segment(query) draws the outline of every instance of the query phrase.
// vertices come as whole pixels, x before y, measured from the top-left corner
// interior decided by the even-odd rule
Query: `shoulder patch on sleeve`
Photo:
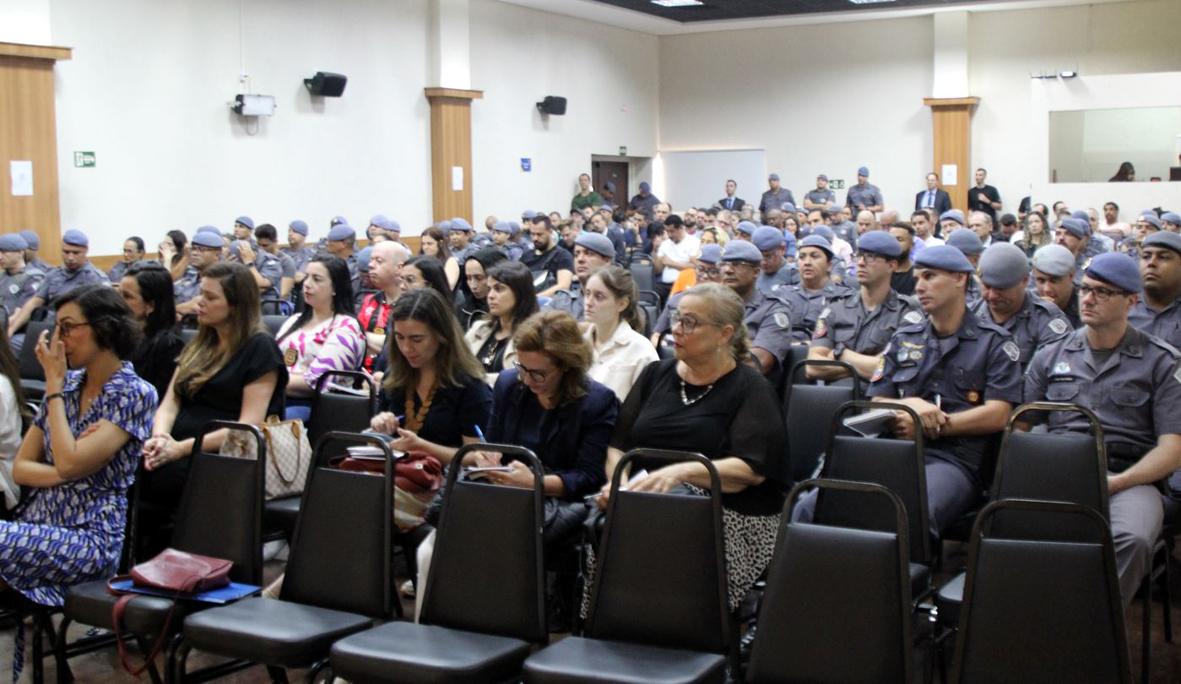
[[[1020,357],[1020,351],[1018,345],[1010,339],[1002,345],[1002,349],[1004,352],[1012,361],[1017,362]]]
[[[790,319],[786,314],[781,312],[776,312],[773,317],[777,325],[781,328],[786,328],[790,327]]]
[[[1069,325],[1065,319],[1059,318],[1054,318],[1048,325],[1049,329],[1056,334],[1064,334],[1069,329]]]
[[[917,324],[923,321],[923,317],[920,312],[911,310],[902,316],[903,320],[910,324]]]

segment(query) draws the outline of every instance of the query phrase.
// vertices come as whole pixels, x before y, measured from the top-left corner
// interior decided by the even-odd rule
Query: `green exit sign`
[[[627,147],[625,146],[619,146],[619,156],[627,156]]]
[[[829,189],[841,189],[845,188],[845,181],[842,179],[831,179],[829,185]]]
[[[74,154],[74,163],[76,168],[92,168],[96,166],[96,154],[92,151],[76,151]]]

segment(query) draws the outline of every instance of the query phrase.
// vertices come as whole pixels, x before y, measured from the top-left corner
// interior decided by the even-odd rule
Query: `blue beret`
[[[822,180],[826,182],[829,180],[826,174],[818,174],[817,179],[817,181]]]
[[[1107,252],[1095,256],[1086,269],[1085,274],[1089,277],[1104,281],[1128,293],[1139,293],[1142,289],[1141,277],[1138,265],[1135,259],[1125,254],[1116,252]]]
[[[220,230],[214,226],[209,225],[205,225],[200,227],[196,230],[196,235],[204,232],[209,233],[216,235],[220,238],[221,234]]]
[[[870,175],[868,167],[864,166],[860,166],[858,170],[858,175],[867,177]]]
[[[965,220],[962,211],[956,209],[952,209],[942,213],[939,217],[938,221],[950,220],[960,224],[961,225],[965,225]]]
[[[355,239],[356,233],[354,228],[346,224],[335,224],[330,230],[327,236],[327,240],[332,241],[343,241],[351,239]]]
[[[82,231],[75,229],[68,229],[63,235],[62,240],[64,244],[89,248],[89,241],[87,236]]]
[[[768,181],[779,181],[780,177],[778,173],[770,173],[768,177]]]
[[[504,221],[500,221],[495,223],[492,230],[495,232],[500,232],[505,233],[510,235],[514,233],[514,231],[511,223]]]
[[[813,227],[812,234],[818,236],[822,237],[830,244],[830,249],[835,239],[835,234],[831,227],[822,225],[814,228]]]
[[[452,221],[448,220],[443,220],[434,225],[445,235],[448,234],[452,228]]]
[[[1181,214],[1174,212],[1166,212],[1160,217],[1162,222],[1165,222],[1180,226],[1181,226]]]
[[[223,237],[215,230],[211,231],[203,228],[196,232],[191,241],[192,245],[201,247],[221,249],[224,245]]]
[[[651,191],[650,185],[647,181],[643,181],[639,183],[639,190],[645,192]]]
[[[740,221],[737,225],[737,230],[749,236],[753,234],[759,226],[750,221]]]
[[[1003,289],[1015,286],[1029,273],[1029,264],[1024,252],[1019,248],[1009,243],[999,242],[991,245],[984,251],[979,262],[980,276],[983,283],[990,287]]]
[[[1085,238],[1089,236],[1090,232],[1089,222],[1074,218],[1064,218],[1059,223],[1059,227],[1069,232],[1079,238]]]
[[[531,221],[537,216],[537,212],[530,210],[526,210],[522,212],[521,219],[527,221]]]
[[[27,250],[27,244],[23,238],[18,234],[5,234],[0,236],[0,252],[12,252]]]
[[[390,220],[383,215],[379,214],[372,217],[370,221],[370,226],[376,226],[383,230],[390,230]]]
[[[974,231],[967,229],[957,229],[949,234],[946,240],[946,244],[952,246],[968,256],[981,254],[984,250],[984,245]]]
[[[760,251],[752,242],[741,240],[731,240],[725,247],[722,253],[721,260],[743,262],[754,264],[761,264],[762,260],[762,255]]]
[[[290,230],[306,237],[309,231],[308,225],[305,221],[297,219],[291,222],[289,225]]]
[[[520,233],[522,227],[521,224],[515,221],[509,221],[508,223],[512,230],[512,235],[516,235]]]
[[[722,249],[720,245],[714,243],[710,243],[702,246],[700,255],[698,257],[698,261],[716,265],[721,259],[722,253]]]
[[[614,259],[616,255],[616,251],[610,239],[600,233],[588,231],[581,231],[575,240],[575,245],[580,246],[610,259]]]
[[[27,245],[27,249],[35,250],[39,249],[40,243],[38,234],[31,230],[23,230],[19,233]]]
[[[472,232],[473,228],[469,222],[463,218],[456,217],[450,220],[452,230],[458,230],[464,232]]]
[[[751,242],[761,251],[767,251],[785,246],[784,234],[782,230],[771,226],[764,225],[757,228],[753,233],[751,237]]]
[[[926,247],[919,252],[915,259],[914,264],[916,268],[930,268],[953,272],[973,273],[974,269],[963,253],[955,247],[946,244]]]
[[[826,253],[831,261],[834,254],[830,241],[825,238],[815,229],[813,233],[798,243],[799,251],[806,247],[814,247],[820,249]]]
[[[358,271],[363,272],[369,272],[370,264],[370,260],[372,252],[372,247],[368,246],[358,251],[355,255]]]
[[[385,228],[388,232],[400,233],[401,229],[400,223],[396,220],[392,219],[388,219]]]
[[[1090,216],[1086,210],[1079,209],[1071,212],[1070,217],[1076,219],[1077,219],[1090,223]]]
[[[1146,236],[1142,244],[1144,247],[1155,246],[1171,249],[1181,254],[1181,235],[1167,231],[1160,231]]]
[[[252,230],[256,227],[252,219],[248,216],[240,216],[235,219],[235,223],[243,225]]]
[[[330,222],[330,227],[341,224],[348,225],[348,221],[345,217],[338,215],[332,218]]]
[[[790,202],[785,202],[782,206],[782,211],[790,213],[796,213],[797,209],[795,205]]]
[[[1162,230],[1163,225],[1160,219],[1154,214],[1147,213],[1139,217],[1138,221],[1143,221],[1153,226],[1158,230]]]
[[[1039,248],[1034,254],[1032,260],[1032,267],[1052,277],[1059,277],[1068,275],[1074,272],[1076,268],[1076,260],[1073,254],[1063,246],[1056,244],[1051,244]]]
[[[901,246],[897,239],[888,232],[883,230],[873,230],[867,232],[860,237],[857,244],[859,252],[867,252],[894,258],[901,256]]]

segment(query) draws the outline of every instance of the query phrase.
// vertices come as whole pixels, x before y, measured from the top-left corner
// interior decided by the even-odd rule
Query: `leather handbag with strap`
[[[121,594],[112,609],[112,622],[122,667],[130,674],[138,676],[153,662],[167,640],[177,600],[205,591],[226,586],[230,583],[229,573],[233,565],[232,561],[188,553],[170,548],[165,550],[149,561],[133,567],[130,574],[133,586],[156,589],[176,593],[160,633],[156,638],[142,665],[137,668],[130,664],[121,630],[122,619],[128,605],[138,594],[131,592],[123,592],[112,588],[113,582],[126,579],[126,575],[108,580],[108,590],[115,594]]]
[[[394,462],[394,520],[400,531],[407,532],[416,528],[423,523],[430,503],[443,484],[444,478],[442,465],[436,457],[424,451],[410,451]],[[380,475],[384,473],[384,461],[378,459],[356,458],[346,456],[330,459],[329,464],[332,468]]]
[[[304,489],[312,451],[303,423],[298,420],[281,420],[272,414],[258,428],[266,441],[267,457],[265,492],[267,500],[298,494]],[[257,441],[248,432],[230,431],[221,447],[219,455],[252,459],[257,459]]]

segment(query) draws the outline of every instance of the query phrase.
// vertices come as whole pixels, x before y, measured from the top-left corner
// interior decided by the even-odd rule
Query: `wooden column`
[[[0,174],[3,183],[0,189],[0,233],[31,229],[39,234],[42,245],[39,254],[48,261],[58,264],[61,238],[56,137],[54,66],[56,61],[71,59],[71,49],[67,48],[0,42]],[[13,196],[10,170],[13,159],[31,161],[33,173],[33,195]]]
[[[933,170],[940,175],[943,189],[949,193],[953,207],[967,212],[967,191],[974,184],[973,170],[970,166],[970,129],[972,109],[978,104],[980,98],[972,97],[958,98],[924,98],[924,104],[932,109],[933,152]],[[943,177],[942,168],[946,164],[954,164],[957,168],[957,184],[949,185]]]
[[[426,88],[425,93],[430,103],[432,201],[434,221],[458,217],[463,217],[474,224],[472,200],[471,143],[471,118],[470,113],[472,100],[482,98],[482,91],[441,88]],[[453,173],[455,168],[462,169],[462,189],[454,190]]]

